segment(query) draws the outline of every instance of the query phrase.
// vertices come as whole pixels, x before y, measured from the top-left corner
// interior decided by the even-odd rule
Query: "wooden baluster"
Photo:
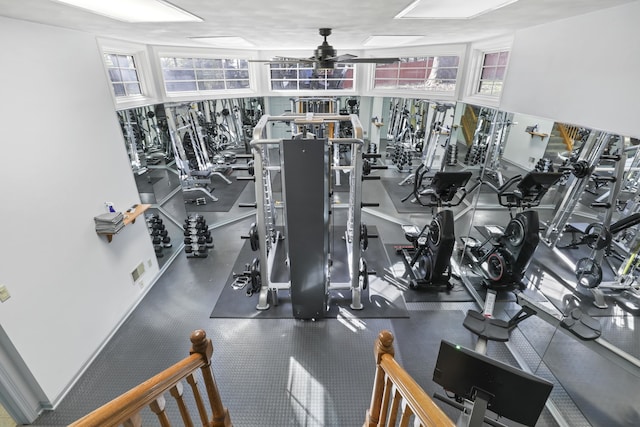
[[[141,427],[142,425],[142,419],[140,413],[137,413],[137,414],[133,416],[122,424],[125,427]]]
[[[206,333],[202,330],[197,330],[192,333],[190,339],[192,343],[191,354],[198,353],[203,357],[205,364],[201,369],[211,408],[213,412],[210,427],[231,427],[232,425],[229,414],[227,409],[223,406],[211,367],[211,357],[213,353],[213,346],[211,340],[206,338]]]
[[[165,411],[166,402],[164,397],[160,396],[149,404],[150,409],[155,413],[162,427],[172,427]]]
[[[380,364],[382,355],[387,354],[394,356],[393,340],[393,336],[391,332],[387,330],[383,330],[379,334],[374,346],[374,355],[376,363],[376,370],[373,391],[370,406],[366,413],[366,418],[363,427],[374,427],[379,425],[383,395],[385,388],[385,373]]]
[[[189,411],[184,401],[183,396],[183,387],[182,382],[178,382],[175,386],[170,389],[170,393],[175,399],[177,404],[185,427],[194,427],[190,416]]]
[[[389,422],[387,422],[391,406],[390,402],[393,389],[393,382],[387,378],[383,394],[381,403],[381,407],[379,419],[377,423],[378,426],[384,426],[393,425]]]
[[[404,407],[399,425],[399,427],[408,427],[411,419],[413,415],[413,411],[412,411],[410,406],[406,405]]]
[[[202,424],[203,425],[208,425],[208,414],[201,395],[199,390],[197,380],[193,374],[189,374],[187,377],[187,382],[191,387]]]
[[[400,394],[397,390],[393,393],[393,398],[391,404],[391,411],[389,417],[388,425],[391,426],[395,426],[397,418],[399,406],[402,399],[402,398]],[[392,386],[390,384],[389,386],[389,390],[392,390]]]

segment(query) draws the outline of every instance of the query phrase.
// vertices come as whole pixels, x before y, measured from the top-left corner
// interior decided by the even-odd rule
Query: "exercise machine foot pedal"
[[[563,327],[578,337],[584,340],[592,340],[601,336],[601,326],[598,320],[581,311],[579,308],[574,308],[566,318],[562,320],[561,325]]]
[[[464,320],[463,326],[480,337],[489,340],[503,342],[507,342],[509,339],[509,322],[500,319],[488,318],[481,313],[474,310],[468,310],[467,314]]]
[[[480,337],[489,340],[503,342],[508,342],[510,333],[518,324],[532,315],[536,314],[535,310],[529,307],[522,307],[516,314],[507,321],[499,319],[485,317],[483,314],[475,310],[468,310],[467,315],[463,322],[463,326]]]

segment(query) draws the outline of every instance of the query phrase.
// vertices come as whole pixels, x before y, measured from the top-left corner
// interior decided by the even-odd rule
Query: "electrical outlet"
[[[10,297],[8,290],[5,285],[0,285],[0,302],[4,302],[8,300]]]
[[[152,266],[152,260],[150,259],[148,259],[147,264],[150,269]]]
[[[144,281],[142,280],[141,279],[138,283],[140,288],[142,288],[140,289],[144,288]]]

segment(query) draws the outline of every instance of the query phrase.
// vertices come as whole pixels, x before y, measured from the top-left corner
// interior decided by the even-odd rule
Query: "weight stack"
[[[447,146],[447,165],[450,166],[454,166],[457,164],[458,158],[458,148],[456,144],[455,143]]]
[[[293,313],[294,317],[300,319],[323,319],[326,311],[328,282],[329,224],[329,151],[326,139],[282,140],[282,171],[284,204],[286,211],[286,233],[287,238],[291,286],[290,291]]]

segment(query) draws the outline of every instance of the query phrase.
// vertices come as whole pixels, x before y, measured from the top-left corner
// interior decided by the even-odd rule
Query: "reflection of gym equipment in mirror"
[[[607,299],[614,302],[624,310],[635,315],[640,313],[640,295],[636,278],[637,238],[638,233],[636,227],[640,222],[640,215],[637,204],[633,201],[638,193],[637,183],[638,179],[637,168],[640,158],[637,147],[631,146],[628,139],[611,137],[602,141],[606,146],[603,152],[590,168],[585,160],[581,165],[575,161],[565,164],[564,168],[573,166],[572,172],[579,170],[586,170],[582,175],[585,180],[598,183],[594,188],[600,192],[593,194],[595,200],[589,204],[590,210],[601,209],[596,222],[567,222],[562,234],[571,236],[570,242],[564,240],[555,244],[555,251],[573,249],[560,258],[569,263],[573,262],[568,258],[575,252],[584,255],[570,266],[575,272],[577,282],[575,288],[577,298],[587,295],[593,298],[592,304],[599,308],[604,309],[608,307]],[[573,216],[582,216],[581,205],[575,205]],[[627,163],[627,153],[633,152],[633,158]],[[605,276],[613,276],[613,279],[605,280]],[[584,253],[583,247],[588,248],[588,253]]]
[[[554,385],[546,380],[453,343],[442,340],[433,375],[433,381],[442,386],[447,393],[453,394],[454,398],[435,393],[434,397],[462,411],[456,426],[481,427],[486,423],[495,426],[505,426],[491,417],[485,417],[486,411],[490,411],[498,417],[503,417],[528,426],[535,426]]]
[[[125,141],[133,172],[138,176],[148,172],[148,166],[157,165],[163,162],[168,163],[173,157],[173,152],[170,141],[164,107],[161,105],[147,106],[118,111],[117,113]]]
[[[504,229],[498,226],[477,226],[476,228],[485,236],[486,240],[481,242],[472,237],[463,239],[465,257],[470,261],[472,267],[483,279],[483,284],[490,289],[501,290],[507,290],[523,286],[521,282],[525,271],[529,264],[539,241],[539,220],[538,213],[530,208],[538,206],[550,187],[558,181],[563,174],[550,172],[530,172],[524,176],[518,175],[511,178],[502,186],[498,188],[487,182],[483,182],[497,193],[499,204],[509,209],[511,219]],[[512,210],[516,211],[514,217]]]
[[[170,130],[171,139],[174,146],[176,165],[179,171],[185,202],[194,202],[198,204],[206,204],[207,198],[215,202],[219,199],[212,194],[212,179],[217,176],[228,185],[232,182],[222,173],[229,171],[236,160],[235,152],[229,151],[220,151],[231,146],[231,137],[236,137],[236,133],[225,134],[227,128],[218,125],[215,119],[216,112],[211,109],[211,102],[205,101],[200,103],[171,105],[168,109],[167,117]],[[227,116],[232,113],[226,108],[220,113],[225,121]],[[237,123],[236,119],[229,123]],[[190,198],[193,193],[196,197]]]
[[[454,284],[450,283],[451,271],[450,261],[455,242],[454,215],[452,210],[442,208],[458,206],[467,194],[465,187],[472,175],[472,172],[436,172],[430,180],[430,184],[422,192],[417,189],[422,188],[425,171],[420,173],[423,164],[416,171],[416,177],[414,181],[414,190],[404,201],[413,194],[420,204],[437,210],[431,222],[426,225],[421,229],[414,225],[409,225],[402,226],[406,239],[412,244],[412,248],[399,248],[407,273],[410,277],[410,285],[412,289],[423,287],[432,287],[442,289],[452,289]],[[457,195],[459,200],[452,201]]]
[[[259,256],[247,266],[246,271],[236,275],[235,287],[251,284],[248,294],[259,293],[257,310],[268,310],[271,304],[278,305],[278,291],[289,291],[294,317],[305,319],[319,319],[324,317],[328,308],[329,292],[333,290],[351,290],[351,309],[363,309],[361,298],[363,290],[367,287],[369,273],[361,253],[366,248],[369,235],[365,225],[361,223],[361,207],[377,205],[362,203],[361,198],[361,184],[363,180],[362,127],[356,115],[341,115],[329,113],[291,114],[280,116],[263,116],[254,130],[252,147],[256,195],[257,218],[248,235],[253,250],[259,252]],[[334,170],[341,170],[348,174],[349,190],[347,202],[332,202],[328,179]],[[292,139],[274,140],[265,138],[267,125],[273,122],[288,122],[295,127]],[[276,203],[271,185],[276,177],[280,177],[284,210],[284,234],[276,223]],[[317,138],[317,134],[332,135],[343,121],[350,121],[355,138]],[[335,275],[335,266],[340,264],[348,266],[348,279],[339,283]],[[335,224],[337,212],[343,209],[347,210],[346,225]],[[332,147],[347,154],[336,163],[330,153]],[[288,271],[288,281],[272,277],[273,271]],[[334,238],[335,233],[344,233],[343,237]],[[333,258],[344,255],[346,259]],[[344,244],[344,248],[334,247]]]

